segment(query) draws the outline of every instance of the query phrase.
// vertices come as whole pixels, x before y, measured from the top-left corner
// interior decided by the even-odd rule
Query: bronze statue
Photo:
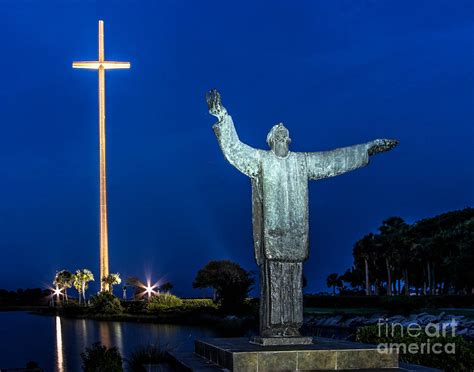
[[[289,152],[290,137],[288,129],[281,123],[274,126],[268,134],[267,140],[270,150],[255,149],[240,141],[231,117],[221,103],[220,94],[215,90],[211,90],[206,97],[210,113],[219,119],[213,128],[225,158],[240,171],[251,178],[252,188],[253,234],[256,261],[261,270],[260,281],[261,290],[260,305],[260,337],[254,341],[265,344],[269,339],[272,344],[297,343],[310,343],[311,339],[300,336],[299,330],[303,321],[302,266],[308,255],[308,181],[336,176],[367,165],[370,156],[393,149],[399,142],[395,140],[379,139],[367,143],[321,152]]]

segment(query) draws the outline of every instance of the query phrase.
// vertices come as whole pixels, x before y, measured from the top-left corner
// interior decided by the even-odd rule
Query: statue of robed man
[[[370,156],[393,149],[399,142],[395,140],[379,139],[367,143],[321,152],[289,152],[290,137],[288,129],[281,123],[274,126],[268,134],[267,140],[270,150],[255,149],[240,141],[231,117],[221,103],[220,96],[216,89],[207,93],[207,101],[210,113],[219,119],[213,128],[225,158],[241,172],[251,178],[252,190],[253,234],[256,261],[261,270],[260,281],[261,290],[260,305],[260,336],[265,338],[274,337],[300,337],[299,329],[303,321],[302,265],[308,256],[308,181],[322,179],[339,175],[367,165]]]

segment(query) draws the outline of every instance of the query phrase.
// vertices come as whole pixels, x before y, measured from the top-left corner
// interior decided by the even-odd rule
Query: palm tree
[[[403,247],[402,237],[406,232],[408,226],[401,217],[390,217],[382,222],[382,224],[379,228],[380,233],[379,244],[381,251],[381,256],[383,257],[387,274],[387,294],[392,296],[392,262],[396,260],[399,256],[400,251]],[[407,275],[404,276],[405,284],[408,283]]]
[[[383,245],[387,251],[386,259],[387,277],[391,284],[390,258],[394,258],[394,254],[398,259],[399,265],[402,271],[405,288],[405,294],[409,296],[409,289],[410,285],[409,276],[409,267],[413,260],[412,253],[414,247],[413,243],[408,236],[408,229],[409,227],[401,217],[391,217],[383,221],[383,222],[379,229]]]
[[[366,235],[361,239],[357,241],[353,249],[353,254],[355,261],[356,267],[360,265],[360,260],[362,260],[364,264],[365,277],[366,295],[371,295],[369,276],[369,262],[373,261],[374,255],[374,234],[371,233]]]
[[[165,292],[169,292],[173,287],[173,284],[171,282],[167,282],[163,284],[158,288],[161,290]]]
[[[120,274],[118,273],[109,273],[108,276],[102,278],[102,283],[104,283],[106,288],[108,288],[107,291],[111,293],[113,292],[113,286],[116,285],[120,284],[121,282]]]
[[[339,277],[337,273],[333,273],[329,275],[328,275],[326,283],[329,288],[332,287],[333,289],[333,295],[335,295],[336,286],[337,287],[342,287],[342,281],[340,277]]]
[[[84,269],[80,270],[76,270],[76,272],[74,275],[74,279],[73,283],[75,287],[79,294],[79,303],[81,303],[81,297],[82,295],[82,300],[85,304],[86,299],[85,294],[85,292],[88,287],[88,282],[93,281],[94,281],[94,277],[91,271],[87,269]]]
[[[70,271],[66,270],[62,270],[58,272],[57,272],[54,279],[53,284],[64,290],[64,298],[68,303],[68,299],[67,288],[71,288],[72,285],[74,280],[73,275]]]
[[[350,287],[359,291],[363,288],[365,284],[364,281],[364,274],[362,270],[359,268],[354,266],[351,268],[346,270],[344,274],[340,276],[340,278],[343,282],[348,283]]]
[[[445,294],[454,291],[458,293],[474,293],[474,275],[470,269],[474,264],[474,207],[461,210],[449,212],[421,220],[409,226],[401,217],[390,217],[383,222],[379,229],[379,234],[368,234],[358,241],[353,247],[354,266],[342,278],[354,288],[364,283],[362,279],[365,271],[365,290],[367,295],[372,293],[372,288],[375,287],[375,294],[379,292],[380,287],[386,283],[387,294],[401,293],[401,283],[403,283],[405,295],[409,295],[411,287],[415,289],[417,293],[430,294]]]
[[[129,287],[133,288],[133,299],[137,299],[140,293],[142,293],[144,290],[145,285],[136,277],[130,277],[126,279],[126,283],[127,287]]]

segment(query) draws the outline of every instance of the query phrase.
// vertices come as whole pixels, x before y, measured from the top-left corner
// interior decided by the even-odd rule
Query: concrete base
[[[439,370],[422,366],[398,363],[398,354],[394,352],[379,352],[374,345],[370,345],[324,338],[315,337],[312,344],[295,346],[286,345],[272,346],[266,346],[251,344],[247,338],[208,339],[195,341],[195,352],[168,352],[173,361],[172,370],[182,372],[221,372],[226,371],[245,372],[294,371],[352,371],[356,370],[360,372],[443,372]]]
[[[398,354],[394,352],[379,352],[375,346],[322,338],[313,338],[313,343],[305,345],[282,345],[264,346],[250,343],[247,338],[228,338],[226,339],[211,339],[195,341],[195,354],[186,356],[188,362],[196,357],[205,363],[203,369],[191,367],[181,369],[181,370],[194,371],[226,370],[238,372],[291,371],[344,370],[359,369],[366,370],[387,369],[398,370]],[[179,355],[173,355],[175,359],[179,359]]]
[[[161,369],[157,371],[164,372],[224,372],[222,371],[228,372],[229,370],[218,366],[192,352],[167,352],[174,361],[171,369]],[[403,363],[400,363],[398,368],[369,369],[347,370],[339,370],[339,372],[355,372],[353,371],[362,372],[442,372],[441,370],[415,365]],[[322,370],[312,370],[315,371],[324,371]]]

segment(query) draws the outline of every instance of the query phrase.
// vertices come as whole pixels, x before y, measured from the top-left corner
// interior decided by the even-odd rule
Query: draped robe
[[[255,149],[241,142],[236,132],[231,115],[226,115],[222,120],[215,124],[213,128],[225,158],[241,172],[251,178],[252,186],[252,212],[255,259],[261,270],[260,281],[261,287],[260,310],[260,331],[262,336],[293,336],[302,324],[303,318],[302,273],[302,263],[308,258],[308,180],[316,180],[334,176],[350,171],[368,164],[367,144],[363,144],[321,152],[289,152],[286,157],[279,157],[270,150]]]

